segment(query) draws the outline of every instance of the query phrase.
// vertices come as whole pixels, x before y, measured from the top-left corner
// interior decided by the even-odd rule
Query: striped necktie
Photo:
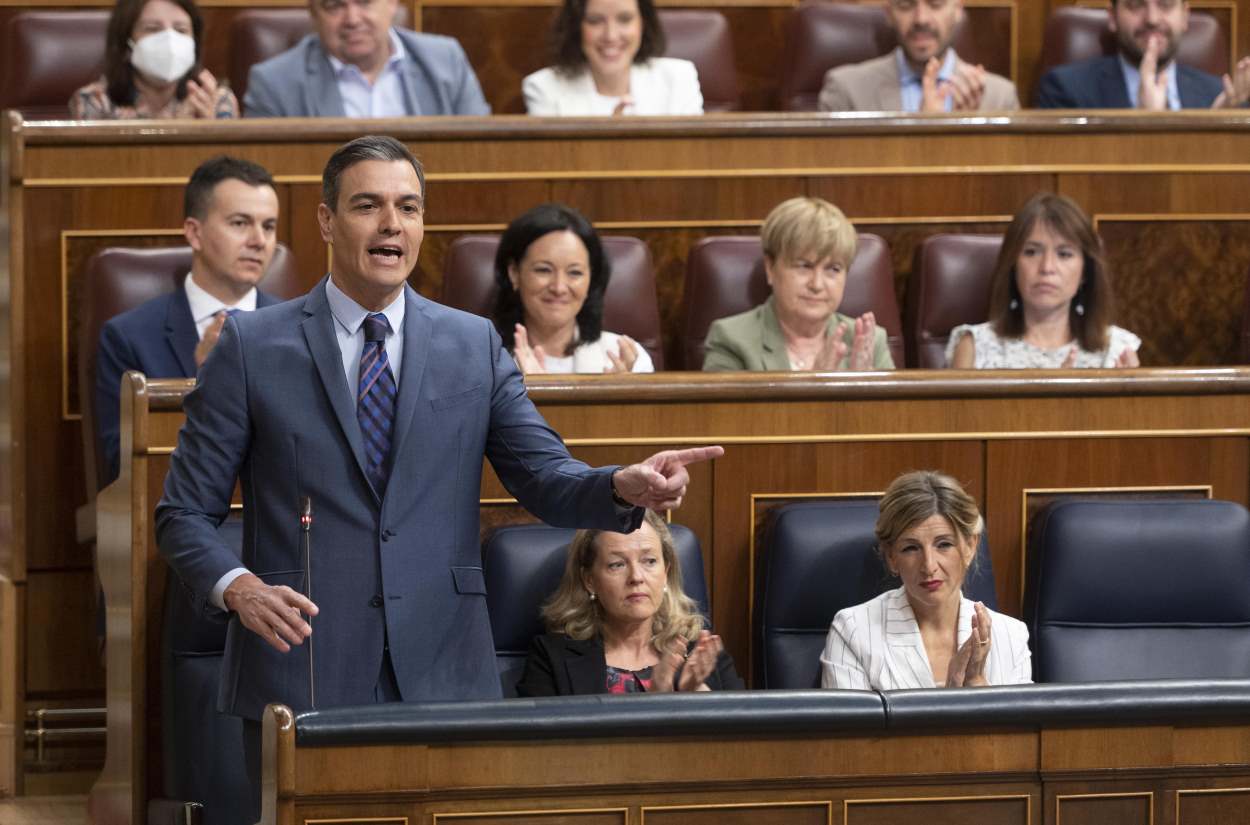
[[[365,342],[360,364],[357,398],[357,415],[364,446],[367,474],[379,496],[384,495],[390,471],[389,462],[397,393],[397,387],[389,363],[385,347],[386,336],[390,329],[386,316],[380,313],[367,315],[363,323]]]

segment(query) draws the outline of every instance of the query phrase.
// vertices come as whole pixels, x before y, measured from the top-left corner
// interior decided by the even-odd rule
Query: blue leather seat
[[[539,612],[542,604],[554,593],[562,576],[568,547],[576,530],[539,524],[505,525],[495,530],[483,545],[483,560],[487,591],[487,601],[504,697],[514,697],[532,638],[546,632]],[[697,538],[692,531],[682,525],[670,524],[676,548],[684,591],[697,603],[703,615],[708,616],[708,602],[701,549]]]
[[[1034,518],[1029,539],[1024,618],[1030,629],[1035,681],[1052,682],[1181,678],[1250,678],[1250,514],[1241,505],[1227,501],[1189,500],[1080,501],[1065,500],[1051,504]]]
[[[835,613],[870,599],[901,584],[887,573],[877,553],[874,528],[879,512],[875,498],[795,503],[781,506],[772,513],[758,553],[753,617],[755,688],[800,689],[819,687],[819,657]],[[964,593],[994,609],[997,605],[988,546],[983,535],[977,551],[977,561],[965,580]]]

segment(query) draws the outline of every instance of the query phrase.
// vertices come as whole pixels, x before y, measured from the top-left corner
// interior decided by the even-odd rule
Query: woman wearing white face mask
[[[193,0],[118,0],[110,18],[107,36],[104,75],[98,80],[76,91],[68,104],[73,119],[192,118],[230,118],[238,116],[238,104],[234,95],[224,84],[220,85],[209,71],[198,67],[199,49],[203,26],[202,18]]]

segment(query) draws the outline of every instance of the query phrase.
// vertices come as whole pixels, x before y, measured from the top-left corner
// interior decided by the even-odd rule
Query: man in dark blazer
[[[1155,111],[1243,106],[1250,97],[1250,60],[1242,59],[1231,75],[1220,78],[1175,60],[1181,39],[1188,27],[1189,7],[1187,0],[1111,0],[1108,26],[1116,36],[1117,54],[1054,67],[1041,78],[1035,103],[1038,108],[1089,109],[1135,108]]]
[[[96,392],[97,431],[108,472],[106,484],[117,477],[119,469],[120,378],[127,370],[137,370],[152,378],[192,378],[218,338],[228,309],[250,310],[279,302],[256,288],[271,261],[275,248],[279,205],[272,178],[263,167],[250,162],[221,155],[202,164],[193,173],[184,192],[184,234],[192,250],[192,267],[179,289],[112,318],[102,328],[97,351]]]
[[[305,37],[291,49],[252,67],[243,104],[246,117],[395,117],[425,115],[487,115],[491,112],[461,45],[451,37],[409,31],[392,25],[398,0],[311,0],[309,8],[316,32]]]
[[[427,301],[405,284],[421,250],[426,189],[420,165],[403,144],[390,138],[363,137],[341,147],[327,163],[318,218],[323,239],[332,244],[332,272],[303,298],[228,320],[185,405],[186,419],[155,516],[160,550],[204,608],[232,614],[218,707],[249,720],[248,767],[258,776],[259,719],[267,702],[283,702],[296,710],[387,701],[498,698],[501,692],[487,611],[479,545],[479,503],[483,456],[519,502],[549,524],[635,530],[646,506],[660,510],[679,505],[688,478],[684,464],[721,455],[720,447],[662,452],[640,465],[593,468],[573,459],[530,401],[520,374],[489,320]],[[244,537],[241,561],[215,533],[229,508],[236,477],[243,485]],[[306,552],[301,531],[305,501],[312,516]]]

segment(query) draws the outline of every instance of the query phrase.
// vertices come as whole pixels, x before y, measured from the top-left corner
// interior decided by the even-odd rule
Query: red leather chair
[[[648,249],[642,241],[634,237],[602,236],[603,249],[611,262],[612,275],[605,295],[603,329],[630,336],[647,350],[657,371],[664,369],[660,320],[652,260]],[[494,261],[500,235],[466,235],[458,238],[449,246],[445,258],[441,301],[446,305],[487,317],[492,315],[497,292],[494,268]]]
[[[907,295],[906,323],[908,352],[913,366],[932,369],[945,367],[945,351],[950,332],[957,325],[985,322],[988,318],[990,284],[1002,241],[1001,235],[939,234],[926,238],[916,250]]]
[[[241,105],[246,92],[250,68],[293,47],[306,35],[314,31],[308,9],[302,5],[297,7],[252,9],[244,10],[234,17],[230,27],[231,45],[229,68],[230,85]],[[394,24],[407,27],[409,21],[408,8],[402,3],[397,6]]]
[[[828,70],[838,66],[862,62],[885,54],[896,47],[897,40],[882,6],[820,0],[806,0],[791,12],[786,22],[786,40],[779,83],[780,107],[786,111],[816,111],[819,93]],[[956,34],[954,45],[960,56],[969,62],[983,64],[990,70],[1008,77],[1011,68],[1010,45],[989,33],[980,39],[966,21]]]
[[[748,310],[764,302],[769,297],[760,238],[756,236],[720,236],[705,238],[692,247],[688,257],[683,303],[681,355],[683,369],[698,370],[702,368],[706,335],[712,321]],[[859,234],[857,254],[851,266],[839,312],[853,317],[872,310],[878,322],[886,331],[892,357],[897,366],[903,365],[904,350],[900,317],[894,290],[892,264],[888,245],[879,235]]]
[[[68,116],[68,100],[77,89],[99,78],[102,72],[109,10],[32,10],[19,12],[9,20],[0,48],[0,109],[20,109],[30,118],[63,118]]]
[[[1055,66],[1117,53],[1115,36],[1108,27],[1108,11],[1104,8],[1085,8],[1065,5],[1052,12],[1044,33],[1039,76]],[[1227,37],[1217,19],[1208,14],[1191,13],[1188,29],[1181,39],[1178,50],[1178,61],[1218,76],[1229,71],[1229,50]]]
[[[737,111],[741,104],[731,32],[725,16],[720,11],[663,9],[658,12],[667,42],[666,56],[690,60],[697,68],[705,111]]]

